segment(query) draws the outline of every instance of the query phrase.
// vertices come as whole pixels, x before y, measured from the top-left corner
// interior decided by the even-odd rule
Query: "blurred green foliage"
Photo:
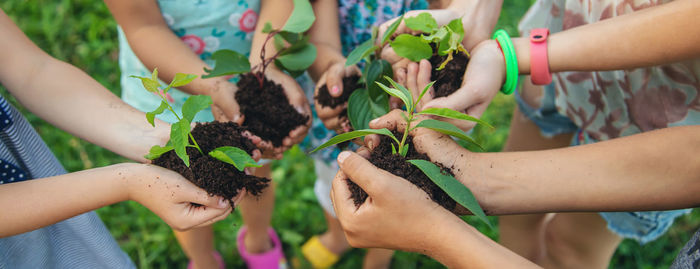
[[[120,95],[116,24],[102,1],[85,0],[7,0],[0,2],[0,6],[31,39],[49,54],[79,67],[116,94]],[[275,209],[272,222],[283,242],[286,257],[299,267],[306,265],[301,259],[300,245],[313,235],[321,233],[325,230],[323,212],[317,202],[313,191],[314,175],[313,162],[297,147],[286,153],[285,158],[273,164],[273,176],[277,185]],[[187,260],[176,241],[170,228],[146,208],[134,202],[125,202],[97,210],[99,214],[121,246],[132,258],[139,268],[184,268]],[[679,219],[669,232],[656,241],[643,245],[627,239],[622,243],[610,264],[615,268],[655,268],[668,266],[684,243],[700,225],[700,215],[697,211]],[[12,102],[22,110],[69,172],[126,161],[125,159],[55,128],[25,110],[14,101]],[[482,118],[498,128],[491,130],[477,126],[472,135],[490,152],[500,151],[506,139],[514,102],[511,96],[498,95]],[[244,266],[235,249],[235,232],[241,224],[240,214],[235,213],[230,217],[214,225],[217,249],[221,252],[229,268],[240,268]],[[502,15],[497,27],[506,29],[511,35],[517,35],[517,22],[532,1],[504,0]],[[400,252],[393,257],[392,268],[442,268],[438,262],[419,254]],[[335,268],[360,268],[364,250],[354,249],[343,256]],[[499,232],[487,228],[484,223],[465,217],[467,221],[493,239],[497,239]],[[1,94],[13,100],[3,88]],[[492,223],[497,223],[497,218],[491,217]]]

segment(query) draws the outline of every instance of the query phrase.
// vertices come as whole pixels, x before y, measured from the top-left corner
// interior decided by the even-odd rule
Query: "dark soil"
[[[264,80],[262,90],[258,79],[251,73],[247,73],[240,76],[240,80],[237,84],[239,89],[235,97],[240,107],[241,113],[246,116],[243,124],[249,131],[265,140],[269,141],[276,147],[282,146],[282,140],[289,135],[289,132],[307,123],[310,117],[300,114],[294,107],[289,104],[289,100],[284,93],[282,86],[267,79]]]
[[[433,86],[435,93],[435,98],[447,96],[454,92],[461,87],[467,64],[469,60],[466,54],[459,52],[455,52],[452,60],[448,62],[444,69],[440,70],[436,70],[447,57],[448,56],[441,56],[434,54],[429,60],[432,66],[431,75],[431,81],[436,81]]]
[[[427,155],[419,153],[414,149],[411,136],[407,137],[407,143],[410,144],[408,153],[405,158],[397,154],[392,154],[391,143],[398,149],[398,145],[390,137],[383,136],[381,142],[372,152],[369,161],[376,166],[393,174],[402,178],[406,179],[426,192],[432,200],[448,210],[453,211],[456,206],[456,202],[426,176],[422,171],[412,164],[408,163],[407,160],[420,159],[430,161]],[[354,201],[355,205],[359,207],[368,197],[367,193],[352,181],[348,181],[349,188],[351,192],[351,197]],[[439,164],[436,164],[441,167],[443,172],[453,175],[450,169]],[[400,137],[402,134],[394,132],[395,136]]]
[[[211,122],[207,123],[198,123],[192,131],[192,134],[205,155],[201,154],[196,148],[188,147],[187,151],[190,158],[190,168],[186,167],[183,161],[178,157],[174,151],[170,151],[153,160],[153,164],[176,171],[199,187],[205,190],[211,195],[218,195],[230,201],[244,188],[251,194],[257,196],[269,183],[269,179],[252,176],[238,170],[232,165],[220,161],[206,154],[210,151],[221,146],[232,146],[240,148],[251,154],[255,147],[252,142],[241,134],[246,129],[232,122]]]
[[[318,103],[325,107],[329,107],[334,108],[347,102],[351,94],[357,89],[363,87],[363,85],[358,83],[360,76],[352,76],[348,77],[343,77],[343,91],[340,97],[332,97],[326,85],[323,85],[319,90],[318,95],[314,96]],[[345,115],[344,113],[340,115]]]

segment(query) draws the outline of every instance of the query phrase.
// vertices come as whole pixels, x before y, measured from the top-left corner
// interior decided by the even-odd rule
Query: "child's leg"
[[[395,251],[388,249],[372,248],[367,251],[363,261],[363,269],[386,269],[390,268],[391,260]]]
[[[176,237],[180,245],[192,264],[194,269],[219,268],[219,266],[213,255],[214,251],[213,236],[213,231],[211,226],[207,226],[205,227],[197,228],[182,232],[174,231]]]
[[[249,195],[241,202],[239,207],[243,220],[244,224],[247,228],[244,240],[245,244],[245,248],[249,253],[254,254],[263,253],[273,248],[271,239],[268,234],[268,229],[270,225],[271,218],[274,207],[274,195],[275,185],[272,180],[269,186],[264,190],[260,196],[256,197]],[[270,178],[271,172],[270,164],[266,164],[261,167],[255,169],[255,176],[262,177]]]
[[[320,235],[319,239],[324,246],[329,250],[339,256],[350,248],[350,246],[345,237],[344,232],[340,224],[339,220],[324,210],[324,216],[326,220],[328,226],[327,231]]]

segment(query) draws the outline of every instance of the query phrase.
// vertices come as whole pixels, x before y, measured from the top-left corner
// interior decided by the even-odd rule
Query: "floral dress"
[[[591,143],[672,126],[693,125],[700,125],[700,60],[689,60],[666,65],[635,69],[597,72],[564,72],[553,74],[554,96],[546,96],[542,99],[554,98],[556,107],[559,113],[569,118],[580,130],[575,138],[574,145]],[[554,33],[637,11],[646,8],[664,4],[671,0],[595,0],[591,1],[569,0],[538,0],[523,18],[520,27],[521,32],[525,34],[534,28],[547,28]],[[611,230],[624,237],[636,239],[643,243],[650,241],[664,233],[673,224],[673,219],[690,210],[678,210],[658,212],[629,212],[601,213]]]
[[[173,32],[203,60],[212,67],[214,62],[211,58],[213,52],[220,49],[230,49],[246,55],[250,55],[251,43],[258,18],[259,6],[259,0],[239,0],[235,1],[219,0],[159,0],[158,4],[164,19]],[[150,72],[141,62],[131,49],[121,27],[118,32],[120,48],[119,62],[121,70],[122,99],[127,103],[142,111],[153,111],[159,106],[161,99],[154,94],[146,91],[139,80],[129,76],[150,76]],[[182,105],[190,94],[174,89],[168,92],[167,98],[176,111],[180,111]],[[208,109],[197,114],[194,121],[213,121],[213,116]],[[175,116],[168,112],[157,116],[167,122],[176,122]]]

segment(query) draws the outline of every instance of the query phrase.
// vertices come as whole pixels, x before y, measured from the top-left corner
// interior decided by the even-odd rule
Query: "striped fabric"
[[[43,228],[18,235],[0,239],[0,269],[32,268],[135,268],[129,257],[123,252],[95,212],[89,212]],[[8,184],[22,180],[48,177],[67,173],[25,118],[4,99],[0,95],[0,184]],[[21,196],[16,201],[21,202]]]

